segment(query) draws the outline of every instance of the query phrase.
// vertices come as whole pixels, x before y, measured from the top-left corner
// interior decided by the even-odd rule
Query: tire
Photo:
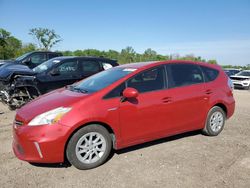
[[[106,161],[110,154],[112,145],[112,141],[109,133],[105,128],[100,125],[94,124],[92,124],[84,127],[78,130],[70,139],[67,146],[66,151],[66,155],[69,162],[78,169],[82,170],[91,169],[97,167],[101,165]]]
[[[215,106],[209,110],[207,117],[205,126],[202,131],[203,133],[204,134],[210,136],[217,136],[223,130],[226,118],[226,115],[223,109],[217,106]]]

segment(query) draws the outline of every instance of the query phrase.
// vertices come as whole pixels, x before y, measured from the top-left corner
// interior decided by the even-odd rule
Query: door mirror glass
[[[128,98],[136,98],[139,94],[137,90],[133,88],[127,87],[129,88],[126,88],[123,92],[123,97]]]

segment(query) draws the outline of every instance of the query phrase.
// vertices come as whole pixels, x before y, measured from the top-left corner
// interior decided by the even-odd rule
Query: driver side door
[[[124,146],[134,145],[139,143],[157,138],[159,138],[163,133],[169,126],[171,122],[168,115],[171,110],[168,106],[168,102],[166,96],[166,76],[164,66],[159,66],[143,72],[138,74],[126,82],[127,87],[135,88],[139,93],[137,98],[126,99],[125,101],[120,102],[119,111],[119,118],[121,130],[122,144]]]
[[[78,67],[78,63],[77,59],[70,59],[62,62],[58,65],[57,66],[52,68],[45,76],[45,79],[42,85],[44,86],[41,88],[45,89],[44,93],[56,89],[72,84],[80,79],[80,76]]]

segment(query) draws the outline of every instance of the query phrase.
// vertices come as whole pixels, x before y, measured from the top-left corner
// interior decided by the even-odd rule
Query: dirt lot
[[[26,162],[22,162],[15,157],[11,150],[12,134],[11,124],[15,113],[8,111],[6,107],[0,105],[0,112],[4,112],[0,117],[0,187],[103,187],[206,187],[250,187],[250,92],[235,90],[235,98],[237,102],[235,116],[226,122],[226,126],[223,132],[217,137],[207,137],[202,135],[197,132],[181,135],[134,147],[117,152],[107,163],[96,169],[85,171],[80,171],[72,167],[65,167],[57,165],[52,166],[40,167],[33,166]]]

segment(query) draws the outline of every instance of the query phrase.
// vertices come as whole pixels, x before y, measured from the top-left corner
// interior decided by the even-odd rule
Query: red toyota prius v
[[[56,90],[37,98],[17,111],[13,127],[13,149],[15,154],[19,159],[33,163],[60,163],[67,160],[78,169],[88,169],[96,167],[104,163],[107,159],[112,149],[116,150],[130,146],[181,133],[200,129],[205,135],[216,136],[223,130],[225,120],[233,115],[235,106],[232,90],[232,83],[219,66],[189,61],[165,61],[163,62],[151,62],[128,64],[106,70],[74,84],[61,89]]]

